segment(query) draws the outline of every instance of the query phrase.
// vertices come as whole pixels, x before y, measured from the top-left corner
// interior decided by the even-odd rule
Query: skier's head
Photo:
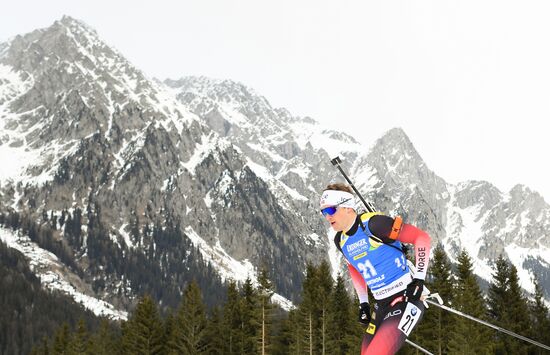
[[[324,189],[320,201],[321,212],[325,218],[330,224],[335,231],[345,231],[353,225],[357,215],[355,209],[355,199],[349,186],[341,183],[338,183],[329,185]]]

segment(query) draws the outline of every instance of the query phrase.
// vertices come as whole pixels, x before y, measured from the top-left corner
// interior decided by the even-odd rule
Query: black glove
[[[363,325],[368,326],[370,322],[371,318],[370,307],[368,302],[364,302],[360,304],[359,314],[359,318],[358,321]]]
[[[417,301],[420,299],[424,286],[424,280],[420,279],[414,278],[411,283],[407,286],[405,294],[405,300],[406,302]]]

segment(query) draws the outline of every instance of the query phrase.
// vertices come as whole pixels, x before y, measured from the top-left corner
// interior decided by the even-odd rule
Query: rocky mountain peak
[[[5,63],[11,65],[17,70],[22,70],[32,73],[39,73],[49,69],[53,66],[57,65],[60,61],[77,61],[81,62],[83,56],[88,57],[88,60],[94,62],[100,51],[107,51],[109,56],[113,56],[112,50],[100,40],[95,30],[94,30],[82,22],[65,15],[61,20],[55,21],[52,25],[47,28],[34,31],[24,35],[19,35],[14,38],[9,45],[9,49],[4,59]]]
[[[539,241],[542,245],[550,246],[550,239],[545,236],[545,231],[550,228],[550,207],[539,193],[532,190],[524,185],[518,184],[513,187],[508,194],[508,198],[504,201],[502,209],[507,212],[507,220],[504,222],[508,225],[513,225],[516,229],[508,228],[509,231],[513,231],[515,235],[511,233],[507,236],[508,241],[513,238],[522,243],[532,246],[536,246],[535,241]]]
[[[276,112],[266,98],[258,94],[252,89],[238,82],[230,80],[221,80],[202,77],[195,77],[191,76],[175,80],[168,79],[163,82],[174,90],[179,100],[186,105],[191,107],[194,113],[201,116],[209,116],[214,126],[224,129],[217,131],[223,135],[229,134],[230,125],[237,125],[245,129],[251,126],[260,127],[263,131],[263,136],[272,135],[287,117],[283,112]]]
[[[344,132],[334,131],[336,130],[323,129],[321,133],[327,137],[328,137],[337,141],[344,142],[350,144],[355,144],[359,145],[360,143],[352,136]],[[312,121],[307,120],[304,122],[308,123]],[[312,125],[317,125],[317,123],[312,123]]]
[[[510,198],[510,204],[516,206],[521,209],[526,208],[534,209],[539,210],[544,208],[548,206],[546,202],[542,196],[537,192],[532,190],[528,187],[524,185],[520,184],[516,184],[509,192]]]
[[[16,94],[8,105],[9,111],[14,114],[21,114],[11,126],[20,125],[30,127],[35,125],[41,120],[42,129],[39,137],[41,142],[46,143],[59,138],[63,141],[84,138],[96,132],[100,132],[113,138],[122,138],[120,134],[144,128],[148,123],[162,121],[169,117],[177,121],[183,121],[192,116],[168,92],[164,86],[149,79],[122,56],[99,38],[96,32],[84,23],[67,15],[47,28],[16,37],[9,44],[6,54],[0,62],[27,81],[25,88]],[[78,111],[78,115],[70,114]]]
[[[100,81],[118,91],[123,91],[127,94],[131,94],[138,102],[140,94],[150,94],[155,92],[149,79],[114,49],[101,40],[95,31],[83,22],[65,15],[61,20],[57,21],[49,27],[26,34],[17,36],[10,42],[5,54],[0,63],[8,65],[18,72],[25,72],[31,75],[36,83],[40,81],[43,76],[47,76],[52,83],[50,87],[40,89],[58,94],[65,90],[77,89],[87,81],[88,89],[93,88],[91,82]]]
[[[315,125],[319,125],[319,124],[316,120],[311,117],[307,116],[304,117],[300,119],[302,120],[302,121],[309,124]]]
[[[219,102],[233,105],[248,106],[251,104],[260,105],[264,105],[264,110],[271,110],[273,109],[267,100],[262,96],[258,94],[251,88],[241,83],[231,80],[227,80],[215,79],[202,76],[188,76],[177,80],[167,79],[163,82],[170,87],[176,89],[181,94],[191,94]]]
[[[99,38],[96,32],[81,21],[66,16],[47,28],[16,37],[9,42],[4,55],[0,61],[0,83],[6,83],[0,92],[0,129],[3,133],[1,142],[9,155],[21,156],[22,165],[8,176],[25,176],[29,179],[42,181],[51,179],[61,158],[73,153],[81,141],[99,134],[107,140],[111,154],[118,154],[144,137],[146,128],[151,126],[181,133],[188,121],[196,118],[172,96],[164,86],[150,80],[139,70]],[[181,144],[189,147],[193,144]],[[42,171],[44,176],[38,179]]]
[[[365,167],[376,170],[380,181],[383,181],[397,191],[402,191],[408,189],[413,192],[418,189],[424,190],[426,186],[430,186],[432,191],[438,194],[444,194],[447,190],[445,181],[439,177],[429,169],[413,145],[409,138],[401,128],[393,128],[387,132],[373,144],[369,152],[360,157],[355,165],[355,169],[361,174],[360,170]]]
[[[84,22],[67,15],[63,15],[61,20],[55,22],[56,25],[58,23],[70,29],[74,33],[87,33],[92,35],[96,37],[98,36],[96,30],[89,26]]]
[[[405,159],[410,162],[414,162],[418,164],[423,164],[422,159],[416,150],[406,133],[400,128],[393,128],[385,133],[383,136],[376,140],[371,150],[370,155],[377,156],[388,164],[388,168],[391,166],[395,167]]]
[[[486,181],[470,180],[458,184],[455,188],[455,202],[458,207],[463,208],[474,205],[479,205],[481,209],[485,210],[503,201],[503,193],[493,185]]]

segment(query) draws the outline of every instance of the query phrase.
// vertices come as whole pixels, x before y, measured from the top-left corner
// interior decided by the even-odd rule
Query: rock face
[[[111,246],[122,250],[157,248],[152,242],[137,243],[135,236],[156,226],[177,225],[182,235],[193,234],[196,247],[202,241],[218,249],[212,263],[225,270],[228,277],[242,279],[258,270],[246,265],[265,266],[273,273],[278,291],[289,298],[296,298],[305,263],[322,258],[325,243],[310,235],[324,232],[318,223],[305,223],[305,218],[297,213],[287,191],[276,191],[252,169],[246,154],[208,125],[208,115],[198,116],[178,101],[168,88],[149,79],[101,41],[93,30],[76,20],[66,17],[49,28],[18,37],[4,47],[0,61],[3,87],[1,101],[3,159],[18,155],[24,157],[25,163],[17,165],[2,181],[2,209],[8,212],[10,208],[45,223],[41,216],[59,215],[64,211],[73,212],[76,208],[86,212],[81,220],[84,227],[90,223],[90,216],[96,216],[104,229],[102,238],[117,241]],[[78,263],[85,271],[93,270],[98,262],[111,262],[102,258],[92,260],[88,248],[90,236],[83,230],[84,238],[73,246]],[[117,293],[123,273],[111,277],[101,294]],[[228,270],[226,256],[244,268],[241,274]],[[59,230],[53,233],[62,240],[66,231]],[[100,276],[91,273],[88,282]],[[204,255],[209,261],[213,255]]]
[[[176,260],[188,266],[207,262],[220,277],[241,280],[256,273],[259,267],[267,267],[280,294],[292,300],[297,299],[306,263],[327,259],[334,251],[317,205],[320,192],[330,181],[343,181],[329,161],[338,154],[361,192],[382,211],[403,216],[405,220],[424,228],[454,256],[465,247],[476,260],[476,273],[489,280],[491,260],[504,252],[518,268],[526,289],[531,290],[529,276],[536,272],[546,290],[550,290],[549,239],[550,209],[540,195],[521,185],[506,193],[500,192],[488,182],[469,181],[453,186],[427,168],[402,129],[392,129],[369,148],[344,133],[326,129],[310,117],[296,117],[286,110],[272,107],[267,99],[240,83],[195,77],[159,82],[148,78],[80,21],[65,17],[48,28],[17,37],[0,45],[0,164],[7,167],[0,174],[0,213],[19,213],[43,227],[67,212],[73,217],[82,211],[78,232],[69,232],[66,226],[53,228],[53,238],[66,243],[84,283],[91,285],[97,296],[123,305],[145,289],[136,285],[145,281],[127,281],[137,263],[125,265],[130,254],[138,260],[142,254],[155,269],[171,284],[182,282],[185,269]],[[183,240],[168,247],[154,236],[172,231]],[[198,253],[186,252],[177,257],[178,248],[189,248],[192,244]]]

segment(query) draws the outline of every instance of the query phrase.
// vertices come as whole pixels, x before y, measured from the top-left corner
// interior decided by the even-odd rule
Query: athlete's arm
[[[416,266],[416,270],[414,278],[425,280],[429,260],[430,248],[430,238],[428,234],[422,230],[410,224],[404,224],[396,239],[402,242],[414,244]]]
[[[368,295],[367,286],[365,281],[361,274],[348,262],[347,261],[348,270],[349,270],[353,285],[358,296],[360,303],[367,302],[368,302]]]
[[[425,280],[429,258],[430,248],[430,238],[428,234],[415,226],[408,224],[401,224],[399,220],[383,215],[376,215],[370,218],[368,227],[373,235],[381,239],[384,243],[388,244],[398,240],[402,242],[414,244],[416,267],[416,271],[414,278]]]

